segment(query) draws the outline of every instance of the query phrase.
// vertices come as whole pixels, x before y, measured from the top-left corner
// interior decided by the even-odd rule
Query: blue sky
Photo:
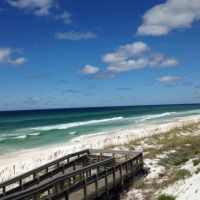
[[[200,61],[199,57],[200,47],[200,0],[154,0],[150,1],[142,0],[100,0],[1,0],[0,5],[0,105],[0,110],[32,109],[74,107],[106,106],[129,105],[158,104],[194,103],[200,103]]]

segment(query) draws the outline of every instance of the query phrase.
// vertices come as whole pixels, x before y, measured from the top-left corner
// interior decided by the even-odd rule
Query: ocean
[[[135,106],[113,107],[80,108],[66,109],[31,110],[29,111],[14,111],[0,112],[0,155],[4,155],[8,153],[31,149],[37,147],[43,147],[68,142],[76,137],[84,137],[96,134],[107,134],[125,128],[148,124],[169,122],[178,118],[200,114],[200,104],[192,104],[188,105],[168,105],[146,106]]]

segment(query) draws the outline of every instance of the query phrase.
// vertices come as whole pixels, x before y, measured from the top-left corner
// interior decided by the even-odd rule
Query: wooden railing
[[[0,188],[3,188],[2,196],[0,196],[0,199],[5,200],[15,200],[30,199],[34,200],[45,199],[61,199],[70,200],[68,199],[76,200],[78,194],[81,195],[81,199],[94,199],[103,195],[108,195],[110,191],[119,186],[123,188],[125,183],[132,181],[137,174],[143,170],[143,159],[142,152],[117,151],[107,150],[100,150],[89,149],[82,151],[66,156],[55,161],[42,166],[25,174],[15,178],[0,185]],[[21,181],[26,177],[37,173],[37,176],[25,184]],[[19,186],[13,190],[5,191],[6,187],[10,186],[17,182]],[[70,172],[65,172],[65,170],[70,167],[74,169]],[[57,166],[53,170],[49,171],[49,167]],[[73,167],[77,165],[79,168]],[[41,173],[45,170],[44,174]]]
[[[76,170],[68,174],[60,175],[57,177],[52,179],[47,182],[40,184],[40,183],[31,188],[29,188],[20,192],[9,195],[6,197],[2,198],[2,200],[11,200],[16,199],[14,200],[30,198],[33,199],[41,199],[43,196],[48,195],[48,196],[52,194],[57,193],[63,186],[68,187],[74,184],[78,181],[79,181],[83,178],[91,176],[94,172],[101,170],[101,168],[105,169],[106,167],[113,166],[114,164],[114,158],[109,158],[99,162],[82,168],[83,169]]]
[[[47,200],[49,199],[54,200],[64,199],[67,200],[72,199],[76,199],[76,195],[72,195],[79,191],[83,190],[82,191],[82,199],[92,200],[102,196],[104,194],[105,196],[109,196],[109,191],[116,187],[120,185],[123,191],[125,184],[129,183],[129,184],[133,182],[134,181],[134,177],[138,175],[139,173],[143,173],[143,167],[142,154],[138,154],[137,156],[125,161],[125,162],[118,164],[115,165],[91,176],[84,179],[70,187],[50,197],[44,198]],[[90,189],[92,184],[94,184],[94,189],[91,191]],[[103,185],[99,186],[100,181],[104,183]],[[118,192],[114,194],[117,196],[120,191],[116,191]],[[88,189],[91,192],[89,193],[88,194]]]
[[[7,192],[7,187],[10,191],[10,189],[13,189],[13,187],[19,187],[23,188],[24,186],[24,182],[28,180],[28,182],[33,181],[33,182],[38,181],[39,183],[41,174],[45,177],[44,175],[47,174],[55,173],[55,168],[58,168],[58,170],[60,165],[61,167],[61,162],[63,166],[63,164],[68,163],[70,164],[70,160],[75,160],[73,159],[79,158],[84,155],[88,155],[89,153],[89,149],[85,150],[74,153],[67,155],[41,166],[28,172],[13,178],[0,184],[0,197],[3,196],[5,196]],[[78,162],[83,159],[79,159]],[[65,164],[64,166],[66,166]]]

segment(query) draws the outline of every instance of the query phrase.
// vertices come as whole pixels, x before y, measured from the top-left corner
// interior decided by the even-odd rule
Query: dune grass
[[[173,196],[164,194],[160,194],[162,195],[158,195],[160,196],[156,199],[159,200],[173,200],[177,199]]]
[[[200,142],[200,134],[194,134],[199,128],[199,124],[193,124],[174,129],[165,133],[155,135],[148,137],[143,138],[133,141],[131,141],[124,146],[135,149],[143,143],[149,144],[149,148],[144,149],[144,158],[155,159],[159,155],[165,155],[164,157],[160,158],[158,164],[164,167],[165,171],[159,175],[159,177],[150,181],[141,181],[135,184],[134,188],[137,189],[142,190],[146,200],[150,200],[155,199],[155,192],[168,186],[179,180],[187,178],[191,176],[191,172],[185,169],[180,169],[181,166],[185,164],[188,160],[193,159],[193,165],[196,166],[200,164],[200,150],[199,146]],[[176,198],[166,195],[162,195],[157,198],[159,200],[173,200]],[[200,167],[196,169],[196,173],[200,173]]]

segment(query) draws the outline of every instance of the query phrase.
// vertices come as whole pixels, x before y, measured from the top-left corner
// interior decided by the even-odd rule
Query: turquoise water
[[[41,147],[66,142],[76,137],[83,135],[103,133],[120,129],[124,127],[135,126],[143,124],[158,123],[168,120],[172,120],[178,117],[196,115],[200,114],[200,105],[179,105],[145,106],[114,107],[98,108],[88,108],[66,109],[46,110],[24,111],[0,112],[0,154],[2,155],[7,153],[14,152],[25,149],[30,149],[36,147]]]

